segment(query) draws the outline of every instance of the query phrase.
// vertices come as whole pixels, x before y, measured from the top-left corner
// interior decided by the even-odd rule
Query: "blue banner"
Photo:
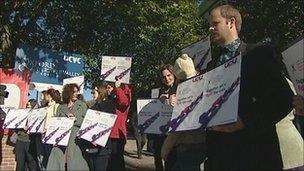
[[[16,62],[15,67],[20,70],[23,70],[23,67],[26,67],[32,71],[31,82],[35,82],[40,83],[62,85],[63,83],[63,79],[82,75],[84,63],[82,55],[72,53],[62,52],[39,48],[23,44],[20,44],[16,51]]]

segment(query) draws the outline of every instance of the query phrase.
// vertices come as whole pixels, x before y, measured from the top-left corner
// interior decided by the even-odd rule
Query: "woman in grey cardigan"
[[[47,170],[65,170],[64,164],[66,159],[67,165],[67,170],[89,170],[88,164],[83,156],[83,151],[82,153],[83,145],[83,140],[77,138],[76,136],[79,129],[85,116],[87,109],[87,105],[82,101],[77,99],[79,92],[79,87],[75,84],[66,84],[63,89],[62,95],[63,105],[58,106],[55,117],[75,117],[75,121],[72,129],[67,148],[57,146],[53,148],[47,166]],[[66,158],[64,154],[66,152]]]

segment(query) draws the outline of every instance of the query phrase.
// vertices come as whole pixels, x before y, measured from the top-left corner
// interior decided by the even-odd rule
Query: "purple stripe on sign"
[[[121,73],[119,75],[115,76],[115,80],[119,80],[123,78],[131,69],[131,67],[127,69]]]
[[[70,129],[61,134],[60,136],[55,139],[55,144],[53,145],[58,145],[61,140],[65,138],[63,137],[66,137],[70,132],[72,128],[70,128]]]
[[[116,68],[116,66],[111,69],[107,71],[103,74],[101,74],[100,79],[101,80],[105,80]]]
[[[8,127],[13,121],[17,119],[17,116],[15,117],[7,122],[7,123],[4,124],[3,127],[4,128]]]
[[[240,77],[238,77],[232,84],[224,93],[224,94],[219,97],[213,104],[210,109],[206,112],[205,112],[200,116],[199,121],[202,125],[201,127],[204,128],[206,128],[211,119],[215,116],[224,103],[228,100],[230,96],[236,89],[240,84]]]

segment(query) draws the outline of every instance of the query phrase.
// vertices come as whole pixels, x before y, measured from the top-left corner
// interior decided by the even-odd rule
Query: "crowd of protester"
[[[210,127],[211,128],[187,131],[148,135],[152,143],[155,167],[157,171],[167,170],[199,170],[203,162],[205,170],[304,170],[303,145],[303,139],[293,122],[295,115],[304,117],[304,96],[295,95],[293,85],[283,73],[282,67],[277,60],[279,55],[272,46],[265,44],[247,44],[239,38],[242,22],[242,18],[238,10],[229,5],[223,5],[212,10],[210,16],[210,24],[211,40],[221,48],[220,55],[216,57],[208,64],[207,72],[231,59],[238,54],[242,56],[240,92],[239,96],[238,119],[236,123]],[[29,134],[27,128],[15,130],[17,138],[15,150],[17,165],[17,171],[24,171],[26,167],[31,171],[42,170],[125,170],[124,149],[127,139],[127,119],[132,99],[130,85],[118,81],[114,83],[104,82],[94,85],[92,89],[92,101],[85,102],[79,93],[80,89],[76,84],[66,84],[61,94],[58,90],[50,89],[42,92],[40,105],[33,99],[29,100],[27,107],[32,109],[49,106],[45,126],[45,133],[51,117],[71,117],[75,118],[67,147],[45,144],[40,141],[45,134]],[[159,78],[161,84],[158,99],[163,102],[168,99],[170,105],[174,107],[177,102],[176,92],[178,84],[188,79],[205,73],[201,71],[196,71],[192,60],[187,54],[183,54],[175,60],[174,66],[167,64],[160,69]],[[80,139],[76,136],[88,109],[116,114],[117,118],[105,147]],[[143,143],[137,141],[139,158],[141,158]],[[138,132],[135,128],[137,136],[144,137]]]

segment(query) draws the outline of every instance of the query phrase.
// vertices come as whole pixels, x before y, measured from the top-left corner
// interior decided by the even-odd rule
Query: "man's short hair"
[[[212,11],[219,10],[220,10],[220,13],[222,17],[228,19],[235,18],[235,23],[237,32],[240,33],[241,29],[242,22],[242,18],[240,13],[239,10],[238,10],[234,7],[230,5],[221,5],[223,6],[219,6],[213,9]]]

